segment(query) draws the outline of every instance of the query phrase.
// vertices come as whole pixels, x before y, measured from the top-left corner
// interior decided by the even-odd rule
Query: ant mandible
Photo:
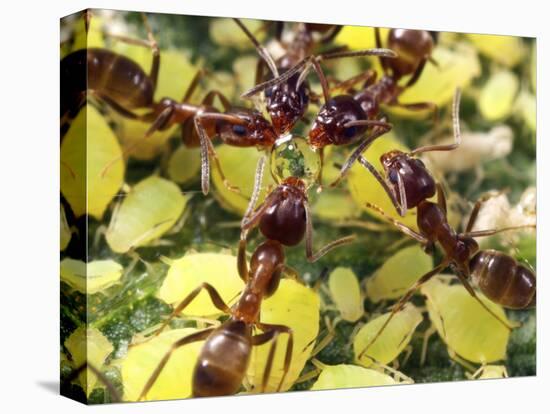
[[[231,317],[218,327],[205,329],[177,340],[162,359],[148,380],[138,399],[142,400],[153,386],[174,351],[190,343],[206,340],[200,352],[193,374],[192,383],[192,397],[200,397],[230,395],[237,392],[245,376],[250,360],[252,348],[270,342],[271,346],[268,356],[262,380],[262,393],[265,389],[269,379],[276,350],[278,336],[284,333],[288,335],[282,376],[277,389],[279,392],[290,367],[293,349],[293,330],[285,325],[267,324],[259,321],[262,300],[270,296],[276,291],[285,267],[285,257],[282,245],[275,240],[267,240],[258,246],[252,256],[249,270],[244,266],[245,273],[241,275],[246,283],[239,300],[231,309],[223,300],[215,288],[207,283],[203,283],[182,300],[155,335],[159,334],[168,324],[190,304],[203,289],[208,293],[215,307]],[[253,335],[253,327],[259,328],[263,333]]]
[[[493,250],[480,250],[475,238],[494,235],[501,232],[536,227],[532,225],[526,225],[478,231],[472,231],[480,209],[488,197],[482,197],[474,205],[464,232],[458,233],[451,227],[447,220],[446,198],[440,185],[436,185],[437,191],[437,204],[423,199],[417,205],[417,223],[419,232],[386,215],[384,211],[374,204],[367,203],[367,207],[373,209],[393,224],[401,231],[423,244],[427,251],[431,251],[437,242],[445,253],[441,263],[417,280],[393,307],[390,316],[360,354],[360,359],[380,335],[397,312],[401,310],[417,289],[447,267],[451,266],[464,287],[482,307],[509,329],[512,328],[485,305],[478,297],[471,283],[478,287],[490,300],[507,308],[516,309],[525,309],[536,305],[536,277],[534,271],[521,264],[514,258],[504,253]],[[454,126],[455,140],[460,143],[460,129],[458,119],[458,109],[461,91],[457,90],[454,102]]]

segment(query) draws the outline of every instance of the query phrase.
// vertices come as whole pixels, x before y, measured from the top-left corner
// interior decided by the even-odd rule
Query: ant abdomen
[[[238,320],[230,320],[223,324],[212,332],[202,347],[193,375],[193,397],[202,397],[218,396],[235,394],[240,388],[248,367],[252,346],[252,326]]]
[[[470,261],[469,265],[471,274],[474,281],[485,295],[494,302],[511,309],[522,309],[534,307],[536,303],[536,276],[532,270],[521,264],[514,258],[504,253],[493,250],[482,250],[475,255]]]
[[[398,58],[389,60],[389,64],[397,78],[414,73],[417,69],[431,54],[434,47],[434,41],[429,32],[421,30],[401,29],[391,29],[388,36],[387,47],[398,54]]]
[[[353,125],[349,125],[350,122],[368,119],[360,104],[350,95],[341,95],[332,98],[325,103],[318,114],[312,127],[309,133],[310,144],[316,148],[320,148],[330,144],[337,145],[344,145],[352,143],[356,141],[363,135],[367,128],[366,126]]]
[[[295,246],[303,240],[306,229],[306,213],[303,201],[304,193],[299,189],[291,185],[282,185],[274,191],[273,202],[266,209],[260,221],[259,226],[261,233],[268,239],[275,240],[286,246]]]

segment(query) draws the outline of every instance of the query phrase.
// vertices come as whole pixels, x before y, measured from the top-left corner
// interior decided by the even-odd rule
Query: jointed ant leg
[[[258,53],[266,63],[270,69],[273,74],[275,78],[279,76],[278,70],[272,57],[269,53],[266,48],[261,45],[256,38],[240,20],[236,18],[233,19],[251,41],[254,45]]]
[[[419,233],[402,223],[394,219],[386,214],[381,208],[374,204],[367,202],[366,207],[371,209],[375,211],[383,217],[383,218],[391,223],[398,228],[401,232],[423,244],[424,245],[428,245],[429,241],[425,236]]]
[[[392,125],[384,121],[362,120],[350,122],[345,127],[358,126],[375,126],[375,127],[371,135],[365,138],[352,153],[348,158],[342,167],[336,180],[335,180],[329,185],[334,188],[347,174],[355,162],[367,149],[376,139],[391,130]]]
[[[467,225],[465,229],[465,233],[470,233],[473,228],[477,219],[480,210],[483,204],[489,200],[493,198],[497,197],[504,192],[500,191],[498,192],[488,193],[481,196],[475,203],[470,214]]]
[[[157,366],[148,380],[139,396],[137,401],[139,401],[146,397],[147,393],[149,392],[159,376],[174,351],[183,346],[191,343],[196,342],[207,339],[210,334],[216,328],[210,328],[191,334],[179,340],[173,344],[169,350],[164,356]]]
[[[347,92],[351,90],[356,84],[363,82],[366,84],[369,84],[375,80],[377,75],[375,71],[370,69],[362,73],[344,81],[338,81],[328,89],[330,93],[337,90],[343,90]]]
[[[272,344],[267,359],[266,366],[264,370],[264,374],[262,380],[262,387],[261,392],[265,391],[270,376],[276,349],[278,336],[283,333],[288,333],[288,338],[284,361],[283,374],[276,390],[277,392],[280,391],[290,367],[292,356],[294,339],[292,330],[289,326],[271,324],[257,323],[257,326],[265,333],[257,335],[253,338],[254,342],[254,345],[260,345],[271,340]]]
[[[441,272],[448,264],[447,260],[443,262],[427,273],[418,279],[407,291],[399,300],[393,307],[389,316],[373,338],[369,342],[363,350],[359,354],[357,358],[360,359],[378,338],[388,325],[393,318],[396,313],[400,311],[411,298],[416,291],[425,283],[431,279],[434,276]]]
[[[382,48],[382,42],[381,40],[380,29],[377,27],[374,28],[375,33],[375,37],[376,47],[378,48]],[[388,65],[387,61],[384,57],[380,57],[379,59],[382,67],[385,74],[388,74]]]
[[[427,61],[427,59],[423,59],[411,77],[407,82],[405,86],[405,88],[407,88],[413,86],[418,80],[424,68]]]
[[[314,253],[313,250],[313,227],[310,209],[308,201],[304,201],[304,205],[306,216],[306,241],[305,239],[306,247],[306,257],[309,262],[315,262],[331,250],[339,246],[353,242],[357,236],[354,235],[343,237],[333,241],[324,246]]]
[[[494,229],[475,231],[467,232],[460,234],[467,237],[480,237],[491,236],[500,233],[510,231],[515,231],[525,229],[535,229],[537,225],[531,224],[525,224],[527,225],[511,226],[498,229]]]
[[[95,376],[105,385],[109,392],[111,397],[111,402],[122,402],[121,396],[110,380],[98,369],[92,364],[86,361],[71,372],[68,377],[64,379],[62,385],[66,383],[70,383],[74,380],[86,369],[90,369]]]
[[[446,197],[443,188],[440,183],[436,183],[437,195],[437,200],[439,207],[443,210],[446,215],[447,213],[447,208]]]

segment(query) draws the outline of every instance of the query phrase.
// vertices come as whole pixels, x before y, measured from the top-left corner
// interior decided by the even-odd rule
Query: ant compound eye
[[[397,184],[398,178],[398,174],[396,170],[395,169],[391,169],[389,173],[389,179],[392,184]]]
[[[356,135],[357,131],[357,127],[353,126],[349,127],[344,129],[344,136],[347,138],[352,138]]]
[[[246,134],[246,130],[247,131],[245,126],[238,124],[237,125],[233,125],[232,129],[235,134],[240,136],[244,136]]]

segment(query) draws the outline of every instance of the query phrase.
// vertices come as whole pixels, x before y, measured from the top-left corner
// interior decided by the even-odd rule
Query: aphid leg
[[[408,236],[416,240],[424,245],[428,245],[429,241],[426,237],[412,229],[404,224],[390,217],[378,206],[371,203],[367,202],[366,207],[371,209],[375,211],[379,214],[386,220],[390,222],[402,232]]]
[[[345,177],[352,166],[367,148],[378,138],[392,129],[392,125],[384,121],[366,120],[362,120],[358,121],[352,121],[346,124],[345,127],[362,126],[373,126],[376,128],[372,131],[371,135],[366,137],[351,154],[341,168],[338,177],[330,185],[330,187],[334,187]]]
[[[309,203],[304,199],[304,207],[306,215],[306,234],[305,239],[306,247],[306,256],[308,261],[312,263],[316,261],[333,249],[339,246],[351,243],[356,239],[355,235],[346,236],[333,241],[322,247],[318,251],[314,253],[313,250],[313,227]]]
[[[454,143],[450,144],[434,145],[429,145],[417,148],[409,153],[409,155],[416,155],[420,153],[438,151],[451,151],[455,149],[460,145],[461,141],[460,121],[459,114],[460,102],[461,96],[461,92],[460,88],[457,88],[454,95],[452,109],[452,119],[453,127]],[[432,103],[419,103],[417,104],[399,104],[399,106],[404,107],[409,107],[412,105],[436,105]],[[437,111],[434,111],[434,117],[437,113]]]
[[[230,314],[231,310],[221,297],[217,290],[211,285],[205,282],[204,282],[196,288],[185,297],[178,305],[173,311],[169,317],[162,323],[161,327],[157,330],[155,334],[148,338],[152,338],[158,336],[171,321],[175,318],[194,300],[203,289],[209,294],[211,300],[213,305],[218,309],[226,314]]]
[[[358,162],[366,168],[375,178],[383,188],[390,199],[396,210],[403,218],[406,212],[406,207],[398,202],[397,197],[392,187],[389,186],[386,181],[371,163],[362,155],[358,158]]]
[[[260,345],[269,341],[273,341],[268,356],[262,380],[262,386],[261,393],[265,391],[271,371],[276,349],[278,336],[283,333],[288,333],[288,339],[285,354],[283,370],[283,374],[276,390],[277,392],[280,391],[290,367],[292,356],[294,339],[292,329],[288,326],[272,324],[259,323],[255,324],[265,333],[257,335],[253,338],[254,345]]]
[[[365,355],[367,351],[378,338],[388,325],[393,318],[396,313],[400,311],[411,298],[416,291],[425,283],[431,279],[434,276],[441,272],[448,264],[447,260],[443,262],[418,279],[407,291],[399,300],[393,307],[389,316],[373,338],[369,342],[363,350],[358,354],[358,359],[360,359]]]
[[[486,311],[497,320],[504,326],[509,330],[513,329],[518,326],[511,325],[501,318],[493,311],[481,300],[468,280],[468,278],[464,276],[461,272],[456,272],[459,279],[462,283],[465,288],[468,292],[484,309]]]
[[[155,369],[145,385],[137,400],[140,401],[145,398],[147,394],[151,389],[174,351],[183,346],[191,343],[200,341],[206,339],[215,328],[209,328],[202,331],[197,332],[180,339],[174,343],[164,356]]]
[[[97,368],[92,364],[86,361],[75,369],[65,378],[61,384],[61,389],[66,384],[70,384],[74,380],[84,371],[88,369],[105,385],[110,394],[112,402],[121,402],[122,400],[120,395],[118,391],[110,380]]]
[[[377,27],[374,28],[375,33],[375,37],[376,47],[378,48],[382,48],[382,42],[381,40],[380,29]],[[385,74],[388,74],[388,68],[389,68],[387,60],[383,57],[380,57],[379,59],[382,67]]]
[[[432,335],[438,331],[432,323],[429,328],[424,332],[423,339],[421,354],[420,361],[420,366],[424,366],[426,360],[429,341]]]
[[[258,53],[266,63],[272,72],[275,78],[279,76],[279,73],[275,63],[272,57],[269,53],[266,48],[261,45],[256,38],[248,29],[237,17],[233,19],[251,41],[254,45]]]

